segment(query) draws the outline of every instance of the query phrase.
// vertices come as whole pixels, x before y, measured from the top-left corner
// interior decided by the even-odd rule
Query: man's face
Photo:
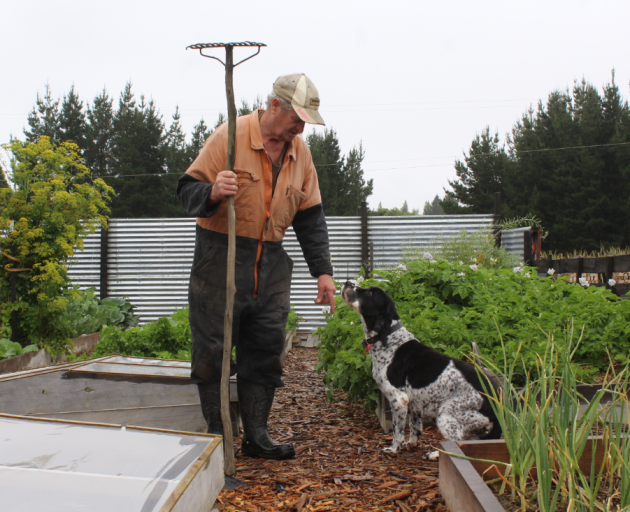
[[[305,124],[305,122],[300,119],[296,112],[292,109],[285,111],[282,110],[278,104],[275,116],[275,134],[277,138],[285,142],[291,142],[295,137],[303,132]]]

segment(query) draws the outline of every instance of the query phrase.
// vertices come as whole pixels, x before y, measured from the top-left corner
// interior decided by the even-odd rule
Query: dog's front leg
[[[398,391],[394,397],[388,397],[391,405],[393,428],[393,441],[391,446],[383,449],[385,453],[393,454],[397,453],[404,440],[405,434],[405,426],[409,399],[406,393]]]

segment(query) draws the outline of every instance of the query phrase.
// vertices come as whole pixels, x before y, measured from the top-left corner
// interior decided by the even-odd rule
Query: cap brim
[[[292,102],[293,109],[297,114],[305,123],[325,126],[324,120],[316,109],[308,109],[296,104]]]

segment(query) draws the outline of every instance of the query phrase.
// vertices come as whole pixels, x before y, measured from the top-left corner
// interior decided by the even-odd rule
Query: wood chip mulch
[[[355,511],[448,512],[438,490],[438,462],[425,461],[422,457],[443,439],[435,428],[425,428],[419,448],[391,457],[384,454],[380,450],[391,443],[391,436],[383,433],[375,414],[364,411],[361,405],[347,402],[343,393],[337,393],[333,403],[326,400],[326,389],[314,368],[317,362],[317,350],[310,348],[293,348],[284,363],[284,388],[278,389],[270,420],[270,434],[278,441],[292,443],[296,450],[296,458],[288,461],[269,461],[244,457],[239,453],[240,441],[235,439],[237,478],[247,484],[232,491],[222,490],[214,507],[221,511],[291,511],[298,512]]]

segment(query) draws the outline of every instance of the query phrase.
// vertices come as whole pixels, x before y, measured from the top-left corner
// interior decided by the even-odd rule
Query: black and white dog
[[[470,437],[485,439],[498,439],[501,435],[501,429],[485,393],[490,393],[490,381],[486,380],[484,389],[476,369],[470,364],[444,355],[422,344],[402,325],[393,300],[380,287],[362,288],[347,280],[342,291],[342,299],[360,314],[366,337],[363,343],[371,355],[373,366],[373,376],[381,391],[391,404],[394,434],[392,445],[383,451],[396,454],[401,446],[410,448],[416,446],[422,430],[422,421],[433,421],[446,439],[460,440]],[[410,438],[405,442],[405,422],[409,413]]]

